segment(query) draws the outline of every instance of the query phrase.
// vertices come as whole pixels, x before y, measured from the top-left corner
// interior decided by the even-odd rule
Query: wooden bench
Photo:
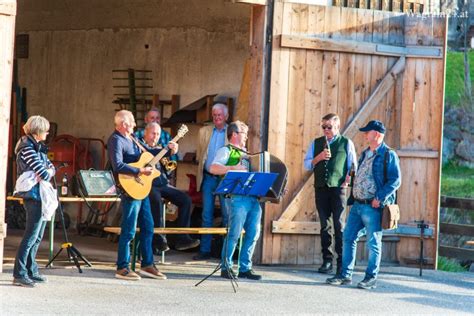
[[[201,235],[205,234],[226,235],[227,233],[227,228],[223,227],[214,227],[210,228],[202,227],[191,227],[187,228],[171,227],[167,227],[163,228],[154,228],[154,234],[197,234]],[[132,242],[132,252],[131,269],[135,271],[136,263],[138,252],[137,253],[138,244],[139,243],[135,242],[136,237]],[[104,231],[115,234],[120,235],[121,231],[121,227],[112,227],[104,227]],[[242,231],[239,242],[238,267],[240,264],[240,253],[243,239],[244,231]],[[162,259],[161,263],[164,263],[165,257],[164,251],[162,253]],[[138,233],[140,232],[140,228],[137,227],[136,232]]]

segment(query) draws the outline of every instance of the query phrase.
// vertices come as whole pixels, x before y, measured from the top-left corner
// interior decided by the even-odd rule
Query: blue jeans
[[[130,243],[135,236],[137,224],[138,223],[140,230],[140,248],[142,257],[141,267],[152,265],[154,262],[152,248],[152,244],[154,229],[154,225],[152,215],[150,209],[150,205],[148,197],[142,200],[136,200],[130,197],[123,195],[121,203],[122,208],[121,231],[118,247],[117,269],[129,268],[128,267],[130,260]]]
[[[26,211],[26,225],[24,235],[19,247],[15,260],[15,262],[13,274],[14,278],[23,278],[38,274],[38,266],[35,260],[36,255],[43,236],[46,225],[46,221],[42,219],[41,201],[28,200],[24,199],[24,207]]]
[[[204,173],[203,178],[202,186],[201,187],[203,208],[202,211],[202,227],[213,227],[215,198],[216,196],[213,194],[217,187],[220,182],[221,178]],[[201,235],[200,252],[203,253],[210,253],[211,249],[211,245],[212,235]],[[222,218],[223,222],[223,227],[227,225],[228,216],[225,205],[225,200],[223,196],[219,195],[219,200],[221,207]]]
[[[223,245],[222,254],[222,265],[232,269],[233,265],[232,258],[241,234],[243,228],[245,232],[240,257],[240,264],[239,271],[244,272],[252,269],[252,258],[255,248],[255,246],[260,234],[260,225],[262,213],[262,210],[257,199],[253,197],[239,196],[234,196],[228,200],[229,222],[229,230]]]
[[[366,246],[368,250],[368,263],[366,271],[366,277],[377,277],[379,270],[381,260],[382,242],[381,213],[380,209],[376,209],[367,204],[362,204],[355,202],[350,211],[343,235],[343,260],[342,277],[351,277],[354,269],[358,239],[365,234],[367,237]]]

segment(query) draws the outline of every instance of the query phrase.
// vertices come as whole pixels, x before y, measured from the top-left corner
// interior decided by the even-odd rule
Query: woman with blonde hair
[[[42,206],[44,195],[40,189],[40,183],[43,181],[50,185],[49,182],[55,173],[54,167],[47,157],[47,149],[43,142],[47,137],[50,125],[47,119],[41,116],[37,115],[29,118],[23,128],[26,135],[21,137],[16,145],[15,149],[18,177],[14,194],[23,197],[26,211],[26,225],[23,238],[19,246],[15,261],[13,274],[14,278],[13,283],[15,285],[27,287],[33,287],[38,283],[43,283],[47,281],[45,277],[39,273],[38,267],[35,258],[44,233],[47,220],[44,213]]]

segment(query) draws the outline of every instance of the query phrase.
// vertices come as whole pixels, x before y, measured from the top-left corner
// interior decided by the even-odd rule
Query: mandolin
[[[143,152],[137,162],[127,164],[130,166],[138,168],[152,167],[152,173],[149,175],[143,175],[119,174],[118,176],[119,182],[121,186],[129,196],[137,200],[141,200],[147,197],[151,190],[153,180],[160,176],[161,172],[155,167],[168,151],[168,147],[165,147],[155,156],[148,152]],[[179,129],[176,136],[170,141],[177,142],[188,132],[187,126],[183,124]]]

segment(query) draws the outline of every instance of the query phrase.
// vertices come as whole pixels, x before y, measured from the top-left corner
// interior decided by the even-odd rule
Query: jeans
[[[19,247],[15,260],[15,262],[13,274],[14,278],[26,278],[26,277],[38,274],[38,266],[35,260],[36,255],[43,236],[46,225],[46,221],[42,219],[41,201],[30,200],[24,199],[24,207],[26,210],[26,225],[24,235]]]
[[[342,277],[351,277],[354,269],[357,246],[358,239],[365,234],[367,237],[366,246],[368,250],[368,263],[366,271],[366,277],[372,277],[376,278],[379,270],[381,259],[382,243],[381,210],[373,208],[368,204],[362,204],[355,202],[350,211],[343,236],[343,260]]]
[[[202,211],[202,227],[213,227],[214,213],[215,195],[213,194],[221,180],[220,177],[214,176],[204,173],[203,178],[202,186],[201,187],[203,208]],[[200,252],[203,253],[210,253],[211,249],[211,245],[212,235],[201,235]],[[225,200],[223,196],[219,195],[219,199],[220,203],[222,216],[223,226],[227,225],[228,216],[225,205]]]
[[[163,218],[163,212],[164,210],[161,198],[165,198],[178,207],[177,227],[190,227],[190,216],[192,201],[188,194],[170,185],[165,185],[167,186],[157,187],[153,186],[149,196],[152,214],[154,222],[154,227],[164,227]],[[187,241],[192,240],[188,234],[181,234],[176,237],[182,241]],[[165,242],[166,240],[165,235],[157,235],[156,242],[160,239]]]
[[[346,202],[346,188],[336,187],[320,187],[315,188],[315,200],[321,224],[321,244],[323,259],[324,262],[328,261],[332,262],[334,257],[335,257],[331,246],[332,244],[332,240],[331,229],[333,232],[335,243],[335,251],[337,255],[337,262],[339,266],[342,261],[342,243],[344,224],[344,213]]]
[[[223,245],[222,254],[222,265],[231,269],[233,265],[232,258],[237,244],[241,235],[242,229],[245,229],[245,234],[243,240],[242,248],[240,254],[240,263],[239,272],[245,272],[252,269],[252,258],[255,248],[255,246],[260,234],[260,225],[262,213],[262,210],[257,199],[253,197],[241,196],[234,196],[228,201],[229,221],[229,230]]]
[[[152,265],[154,261],[152,249],[152,243],[154,230],[153,220],[150,209],[150,205],[148,197],[142,200],[136,200],[123,194],[121,204],[122,208],[121,231],[119,239],[118,251],[117,268],[119,269],[128,268],[130,260],[130,243],[135,236],[137,224],[138,223],[140,230],[140,249],[142,256],[141,267]]]

